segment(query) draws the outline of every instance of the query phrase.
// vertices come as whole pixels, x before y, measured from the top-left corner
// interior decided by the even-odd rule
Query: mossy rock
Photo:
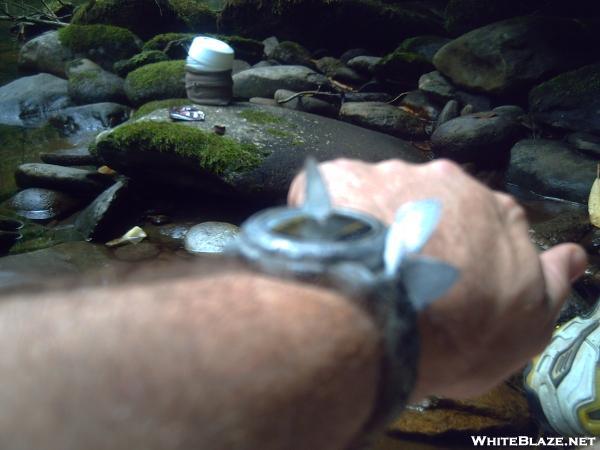
[[[74,102],[80,105],[104,102],[112,102],[121,103],[126,102],[126,98],[124,90],[124,80],[115,74],[100,69],[98,70],[81,71],[73,74],[69,77],[69,84],[68,89],[69,95]]]
[[[443,46],[451,40],[447,38],[438,36],[416,36],[403,41],[398,48],[400,51],[419,54],[432,63],[435,54]]]
[[[149,102],[144,104],[137,109],[133,114],[131,118],[134,119],[140,118],[157,110],[167,108],[173,108],[171,107],[190,105],[192,102],[187,98],[171,98],[173,99],[158,100]]]
[[[127,59],[140,51],[141,47],[141,42],[139,38],[130,31],[124,28],[107,25],[70,25],[58,30],[59,42],[75,54],[84,56],[111,70],[115,61]]]
[[[135,55],[129,59],[116,62],[113,66],[113,71],[121,77],[125,77],[129,73],[134,70],[146,65],[159,62],[167,61],[169,58],[164,52],[156,50],[150,50],[148,51],[143,51]]]
[[[432,64],[428,59],[421,55],[416,53],[406,52],[401,49],[397,50],[383,58],[380,62],[375,65],[374,73],[377,78],[383,81],[390,82],[412,87],[417,85],[419,77],[424,74],[432,71],[434,68]]]
[[[230,36],[224,35],[213,35],[215,38],[223,41],[230,45],[234,50],[236,59],[241,59],[253,65],[263,59],[264,53],[264,45],[261,41],[234,35]]]
[[[185,61],[181,60],[167,61],[147,65],[130,72],[127,77],[125,83],[125,92],[131,103],[135,105],[141,105],[150,101],[174,98],[181,98],[187,95],[185,87]]]
[[[283,41],[272,50],[270,57],[286,65],[299,65],[314,68],[314,64],[312,61],[312,55],[308,50],[298,43],[290,41]]]
[[[150,39],[144,44],[143,49],[145,51],[156,50],[164,52],[167,52],[169,46],[179,42],[184,43],[192,42],[191,41],[196,35],[193,33],[179,33],[171,32],[156,35]]]
[[[170,5],[173,10],[175,15],[185,26],[188,30],[197,33],[208,33],[216,31],[217,27],[217,13],[206,2],[197,0],[169,0]]]
[[[150,154],[162,154],[177,158],[184,164],[191,164],[190,168],[197,167],[197,173],[205,173],[214,175],[227,182],[240,173],[254,168],[261,162],[263,155],[259,149],[252,144],[238,142],[230,138],[211,133],[187,125],[164,122],[140,121],[119,127],[96,143],[96,150],[101,157],[111,163],[119,164],[119,153],[139,154],[144,153],[146,158],[151,158]]]

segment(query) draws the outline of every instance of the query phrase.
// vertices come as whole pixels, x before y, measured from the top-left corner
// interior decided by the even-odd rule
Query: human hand
[[[557,316],[570,288],[570,283],[582,274],[587,263],[586,253],[576,244],[563,244],[538,255],[529,239],[527,222],[524,211],[509,195],[491,191],[466,174],[454,163],[443,159],[417,166],[394,159],[377,164],[342,159],[321,164],[320,168],[326,180],[334,205],[367,212],[390,224],[399,206],[407,202],[430,198],[439,199],[443,206],[441,223],[423,253],[452,264],[461,271],[461,278],[448,294],[420,313],[421,355],[413,401],[431,395],[459,398],[470,397],[483,393],[520,368],[533,356],[542,350],[550,338]],[[288,199],[292,205],[302,202],[304,179],[300,175],[292,183]]]

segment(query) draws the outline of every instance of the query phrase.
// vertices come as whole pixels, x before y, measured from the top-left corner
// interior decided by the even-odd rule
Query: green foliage
[[[68,48],[75,53],[90,55],[93,54],[101,54],[106,55],[115,60],[128,58],[139,51],[139,38],[127,29],[108,25],[70,25],[58,30],[58,34],[61,44]]]
[[[233,174],[254,168],[262,161],[263,153],[253,144],[240,143],[229,138],[212,133],[208,133],[193,127],[181,124],[161,122],[142,121],[124,125],[116,129],[97,143],[98,150],[101,154],[104,148],[114,151],[141,151],[171,153],[179,156],[196,160],[201,168],[221,176],[226,179]]]
[[[185,76],[185,61],[181,60],[166,61],[143,66],[129,73],[126,79],[125,88],[128,97],[135,105],[140,105],[149,101],[173,98],[181,98],[186,96],[185,84],[184,80]]]
[[[139,107],[133,114],[131,118],[134,119],[140,118],[157,110],[179,106],[190,105],[192,102],[187,98],[172,98],[174,99],[169,99],[153,101],[147,103]]]

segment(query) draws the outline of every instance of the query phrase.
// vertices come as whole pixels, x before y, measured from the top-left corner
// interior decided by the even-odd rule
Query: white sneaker
[[[541,410],[550,427],[562,436],[600,436],[600,375],[598,363],[600,359],[600,306],[597,306],[591,314],[583,317],[579,316],[566,323],[554,332],[551,342],[541,355],[535,358],[526,370],[524,383],[534,409]]]

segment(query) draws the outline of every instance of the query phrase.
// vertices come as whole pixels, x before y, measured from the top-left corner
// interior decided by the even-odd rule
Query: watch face
[[[317,220],[310,216],[302,215],[274,224],[273,233],[282,237],[297,240],[318,240],[328,242],[351,242],[355,240],[359,240],[373,231],[372,225],[358,218],[336,213],[335,213],[322,222]]]

